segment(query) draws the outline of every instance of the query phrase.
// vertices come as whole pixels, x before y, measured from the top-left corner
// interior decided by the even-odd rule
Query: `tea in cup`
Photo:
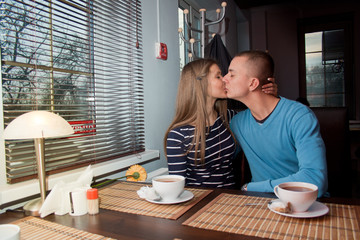
[[[282,202],[286,203],[290,203],[291,210],[294,212],[304,212],[308,210],[312,204],[316,201],[318,193],[318,187],[314,184],[302,182],[286,182],[278,185],[274,187],[274,193]]]
[[[183,193],[185,185],[185,177],[184,177],[180,175],[161,175],[163,176],[154,177],[152,181],[152,184],[154,189],[160,196],[162,200],[167,201],[173,201],[175,200]]]

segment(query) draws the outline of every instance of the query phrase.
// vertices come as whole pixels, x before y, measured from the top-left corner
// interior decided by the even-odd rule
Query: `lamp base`
[[[25,215],[36,216],[40,216],[40,214],[39,212],[42,205],[43,204],[41,198],[37,198],[30,201],[24,205],[23,210],[25,211]]]

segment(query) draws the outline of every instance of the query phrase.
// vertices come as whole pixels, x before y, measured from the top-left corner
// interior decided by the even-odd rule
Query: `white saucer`
[[[157,204],[175,204],[185,202],[191,200],[194,196],[195,195],[191,192],[187,190],[186,190],[175,200],[167,201],[161,200],[163,199],[157,200],[153,200],[147,199],[145,198],[146,201]]]
[[[272,211],[278,214],[285,216],[297,218],[310,218],[322,216],[328,213],[329,212],[329,208],[325,205],[322,203],[315,201],[311,207],[305,212],[284,213],[276,211],[270,208],[271,201],[269,204],[268,202],[268,208]],[[275,201],[281,201],[278,199],[276,200],[272,200]]]

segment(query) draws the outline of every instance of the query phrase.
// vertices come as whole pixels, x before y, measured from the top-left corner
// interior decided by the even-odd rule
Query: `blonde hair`
[[[207,128],[210,124],[210,120],[206,110],[207,93],[208,85],[208,80],[207,78],[210,71],[210,67],[218,63],[211,59],[199,59],[186,64],[182,71],[178,87],[175,116],[165,134],[164,141],[164,149],[166,153],[168,133],[173,129],[181,126],[192,125],[195,127],[193,141],[185,155],[191,150],[195,149],[195,163],[199,162],[197,154],[200,146],[200,162],[204,164],[205,158],[206,138]],[[221,117],[226,127],[230,130],[229,127],[227,113],[227,99],[219,99],[215,102],[214,109]]]

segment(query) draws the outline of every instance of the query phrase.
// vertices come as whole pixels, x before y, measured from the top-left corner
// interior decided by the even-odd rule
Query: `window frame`
[[[345,40],[344,49],[344,76],[345,98],[345,107],[347,107],[349,111],[349,119],[355,119],[356,113],[356,108],[355,99],[356,91],[353,78],[354,75],[353,70],[353,58],[354,60],[353,51],[353,14],[342,14],[340,15],[333,15],[310,18],[305,18],[298,21],[298,42],[299,46],[298,50],[299,62],[299,96],[303,98],[307,98],[306,87],[306,76],[305,53],[305,33],[328,31],[339,29],[344,29],[344,42]]]

